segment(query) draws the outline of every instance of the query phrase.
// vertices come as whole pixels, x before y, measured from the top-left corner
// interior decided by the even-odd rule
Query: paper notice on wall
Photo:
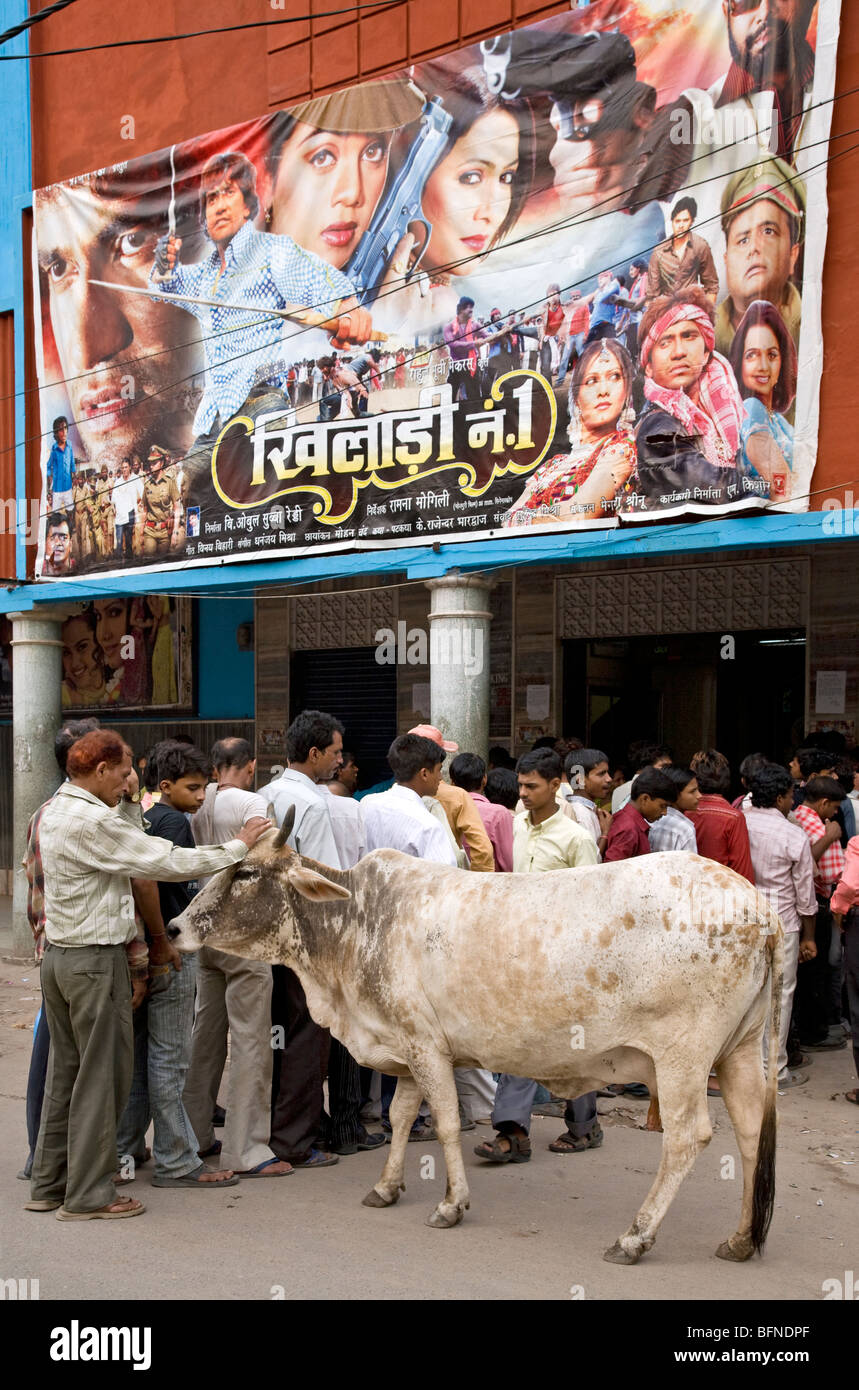
[[[527,685],[526,690],[526,708],[529,718],[537,720],[547,719],[550,709],[550,685]]]
[[[825,671],[821,670],[817,672],[816,683],[815,712],[819,715],[827,714],[836,715],[844,714],[845,710],[846,690],[846,671]]]

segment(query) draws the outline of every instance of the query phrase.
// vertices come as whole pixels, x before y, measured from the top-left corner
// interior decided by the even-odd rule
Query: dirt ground
[[[423,1223],[443,1190],[444,1166],[438,1143],[413,1143],[408,1152],[405,1193],[396,1208],[378,1211],[360,1205],[382,1167],[378,1152],[344,1158],[333,1168],[250,1182],[215,1194],[153,1189],[145,1167],[128,1190],[146,1203],[146,1214],[130,1222],[59,1225],[52,1215],[24,1212],[29,1187],[15,1178],[26,1154],[24,1099],[34,1017],[38,1006],[38,970],[0,960],[0,1278],[39,1279],[40,1299],[496,1299],[823,1300],[823,1283],[859,1266],[859,1109],[844,1102],[844,1090],[855,1083],[850,1050],[815,1054],[808,1085],[781,1096],[775,1216],[765,1256],[738,1267],[715,1259],[715,1247],[736,1228],[740,1202],[739,1155],[722,1101],[710,1101],[715,1136],[676,1196],[653,1250],[633,1269],[605,1263],[601,1254],[627,1227],[649,1187],[658,1162],[661,1137],[644,1131],[647,1101],[599,1102],[605,1144],[582,1155],[554,1156],[546,1148],[564,1126],[558,1119],[534,1118],[533,1157],[528,1165],[488,1168],[473,1155],[474,1144],[491,1132],[483,1127],[463,1137],[472,1206],[460,1228],[437,1232]]]

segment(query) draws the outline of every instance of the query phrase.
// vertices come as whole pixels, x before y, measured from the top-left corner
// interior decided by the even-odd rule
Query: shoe
[[[387,1135],[373,1132],[365,1131],[359,1138],[357,1144],[358,1151],[369,1151],[383,1146],[387,1141]]]
[[[312,1148],[309,1155],[306,1159],[298,1161],[293,1158],[289,1160],[294,1169],[303,1169],[318,1168],[336,1165],[339,1161],[339,1157],[334,1153]]]
[[[56,1210],[62,1206],[62,1199],[45,1199],[27,1202],[24,1206],[24,1210],[36,1212],[44,1212]]]
[[[602,1145],[604,1138],[604,1133],[601,1127],[597,1122],[592,1128],[588,1134],[583,1136],[574,1136],[567,1130],[552,1143],[548,1147],[551,1152],[561,1154],[579,1153]]]
[[[813,1043],[802,1042],[803,1049],[812,1052],[842,1050],[847,1046],[847,1040],[842,1034],[839,1039],[827,1036],[820,1041]]]
[[[109,1207],[105,1207],[92,1211],[77,1213],[68,1212],[62,1205],[56,1213],[56,1219],[60,1221],[84,1221],[94,1219],[121,1219],[141,1214],[146,1211],[143,1203],[132,1199],[120,1198]],[[117,1211],[110,1208],[122,1204],[122,1209]]]
[[[416,1121],[413,1125],[408,1138],[408,1142],[433,1141],[436,1137],[435,1133],[431,1127],[420,1121]],[[385,1134],[389,1136],[393,1133],[392,1127],[389,1120],[381,1120],[381,1127]]]
[[[806,1083],[809,1079],[807,1073],[791,1071],[785,1080],[779,1079],[777,1085],[778,1092],[782,1092],[786,1090]]]
[[[198,1156],[202,1159],[217,1156],[222,1152],[222,1143],[220,1140],[216,1140],[209,1148],[198,1152]]]
[[[212,1123],[213,1127],[224,1127],[226,1115],[224,1108],[216,1104],[212,1118]]]
[[[30,1181],[32,1172],[32,1163],[28,1161],[22,1169],[17,1172],[16,1177],[17,1179],[25,1181]]]
[[[796,1052],[789,1055],[787,1059],[787,1066],[790,1071],[813,1065],[813,1058],[806,1054],[801,1052]]]

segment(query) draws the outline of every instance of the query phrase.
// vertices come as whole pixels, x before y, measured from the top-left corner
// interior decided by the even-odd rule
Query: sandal
[[[300,1161],[290,1159],[293,1169],[307,1169],[333,1166],[339,1162],[338,1156],[330,1152],[320,1150],[316,1148],[312,1148],[308,1157]]]
[[[498,1134],[491,1142],[487,1140],[475,1147],[474,1152],[477,1156],[490,1162],[498,1164],[515,1163],[524,1163],[530,1160],[531,1154],[531,1147],[529,1138],[512,1134]],[[511,1146],[507,1149],[501,1148],[500,1139],[506,1139]]]
[[[603,1144],[604,1133],[599,1125],[596,1125],[587,1136],[574,1136],[567,1130],[548,1146],[549,1151],[558,1154],[580,1153],[590,1149],[599,1147]]]
[[[622,1096],[625,1090],[624,1084],[620,1083],[613,1083],[596,1092],[598,1098],[616,1098]]]
[[[859,1105],[859,1089],[854,1089],[854,1090],[845,1092],[845,1099],[850,1103],[857,1105]]]
[[[62,1206],[56,1213],[56,1219],[60,1221],[85,1221],[93,1219],[119,1219],[132,1217],[145,1212],[145,1207],[142,1202],[128,1198],[118,1198],[115,1202],[105,1207],[91,1211],[81,1212],[69,1212]]]
[[[226,1176],[227,1170],[211,1170],[203,1164],[189,1174],[178,1177],[162,1176],[155,1175],[152,1179],[152,1186],[159,1188],[184,1188],[208,1190],[218,1190],[238,1184],[239,1179],[237,1175]],[[217,1177],[211,1176],[208,1181],[201,1181],[201,1175],[214,1173],[218,1173]]]

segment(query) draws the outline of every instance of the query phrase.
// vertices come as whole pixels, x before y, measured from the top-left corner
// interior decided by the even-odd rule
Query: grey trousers
[[[498,1083],[491,1124],[497,1129],[504,1123],[514,1123],[530,1133],[531,1111],[537,1091],[537,1083],[529,1079],[502,1073]],[[565,1121],[569,1132],[575,1137],[583,1137],[589,1134],[597,1118],[596,1092],[590,1092],[574,1100],[566,1102]]]
[[[47,944],[41,971],[41,983],[51,1042],[41,1122],[32,1171],[31,1198],[35,1201],[61,1199],[67,1211],[79,1214],[108,1206],[117,1199],[113,1180],[117,1157],[116,1131],[129,1097],[133,1065],[131,986],[125,946],[62,948]]]
[[[184,1089],[183,1102],[201,1150],[209,1150],[215,1141],[212,1119],[226,1058],[228,1029],[230,1037],[230,1065],[222,1143],[221,1168],[245,1171],[275,1157],[269,1145],[271,1080],[273,1060],[271,1026],[271,967],[266,963],[248,960],[204,946],[198,953],[197,1009],[193,1028],[190,1063]]]

